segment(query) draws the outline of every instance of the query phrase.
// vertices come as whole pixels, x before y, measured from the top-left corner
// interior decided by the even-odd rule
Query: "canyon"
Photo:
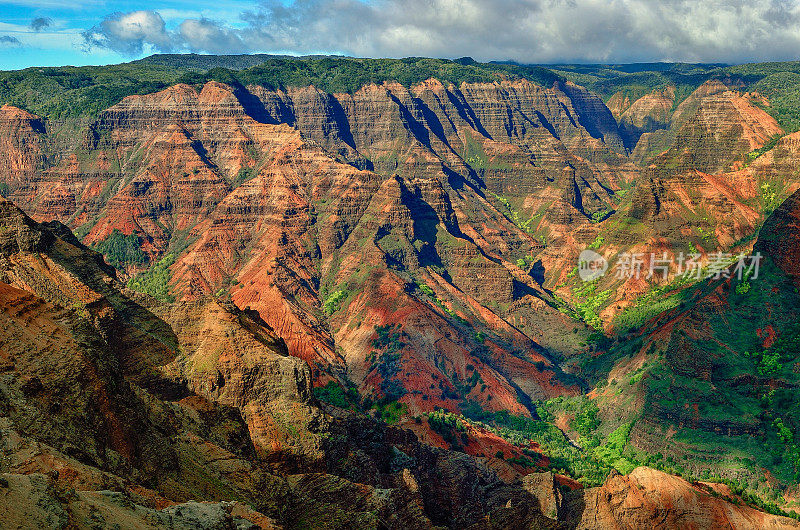
[[[527,77],[493,73],[495,80],[453,82],[433,76],[404,84],[388,77],[347,92],[329,92],[312,84],[275,87],[216,78],[209,72],[153,92],[127,95],[108,108],[75,121],[42,117],[7,103],[0,110],[0,231],[3,340],[4,469],[11,491],[50,507],[27,515],[14,503],[2,504],[8,515],[83,525],[91,516],[186,525],[315,526],[325,516],[333,527],[571,527],[711,525],[793,527],[797,521],[748,507],[779,491],[784,513],[797,490],[793,411],[780,412],[795,388],[796,256],[798,136],[764,96],[730,75],[704,79],[689,91],[668,85],[638,95],[621,89],[604,98],[563,75],[543,84]],[[764,254],[761,276],[670,282],[610,273],[591,283],[576,276],[579,253],[593,248],[612,263],[625,254],[641,254],[645,272],[656,254]],[[578,452],[595,467],[588,471],[563,455]]]

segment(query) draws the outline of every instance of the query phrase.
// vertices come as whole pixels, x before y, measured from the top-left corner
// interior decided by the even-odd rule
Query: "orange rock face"
[[[13,106],[3,105],[0,109],[0,180],[9,188],[20,186],[38,170],[43,167],[43,152],[41,143],[45,132],[44,123],[37,117]]]
[[[379,526],[424,528],[475,524],[497,511],[523,525],[541,526],[538,509],[524,506],[525,492],[501,482],[495,474],[473,458],[420,444],[414,435],[361,416],[335,420],[321,410],[312,395],[309,367],[301,360],[287,355],[285,345],[257,314],[206,298],[164,305],[122,289],[100,255],[81,245],[61,223],[38,224],[6,200],[0,200],[0,416],[2,468],[0,475],[0,511],[4,524],[50,527],[124,524],[144,528],[171,526],[190,528],[258,527],[278,528],[304,521],[315,527],[334,516],[342,527]],[[512,502],[518,508],[508,515],[503,507]]]
[[[327,96],[311,88],[271,94],[253,87],[251,94],[215,82],[198,91],[183,84],[149,96],[130,96],[106,112],[88,129],[82,150],[46,172],[40,172],[10,193],[37,219],[57,218],[80,230],[87,245],[102,243],[116,231],[135,235],[152,261],[171,251],[178,257],[171,269],[171,289],[180,299],[191,300],[225,290],[237,307],[254,309],[285,340],[290,354],[314,363],[316,377],[324,373],[345,374],[376,399],[395,387],[415,409],[454,408],[464,394],[492,409],[528,414],[525,401],[573,391],[558,380],[548,349],[562,351],[584,331],[554,308],[553,300],[516,261],[521,256],[534,254],[541,243],[520,228],[476,187],[482,177],[464,161],[465,152],[475,146],[475,157],[491,156],[499,169],[509,162],[524,171],[540,172],[531,190],[552,190],[541,172],[551,166],[571,180],[579,175],[560,171],[568,158],[586,169],[554,134],[576,148],[613,152],[620,147],[607,116],[597,122],[600,101],[572,84],[546,90],[526,82],[446,87],[431,81],[409,90],[395,84],[366,87],[352,96]],[[380,374],[373,345],[377,326],[401,325],[403,346],[397,368]],[[379,171],[403,173],[390,178],[335,161],[330,155],[338,141],[352,147],[341,152],[344,159],[395,160],[393,168],[364,164]],[[461,114],[466,104],[495,135],[507,130],[502,144]],[[590,184],[605,175],[579,177],[599,201],[608,200],[603,186]],[[509,118],[490,108],[496,98],[509,98],[515,110]],[[424,133],[407,119],[417,120],[427,132],[448,121],[454,124],[437,134]],[[580,331],[572,336],[554,336],[546,331],[553,326]],[[330,297],[338,295],[340,308],[324,307]],[[542,159],[540,169],[530,160],[532,150]],[[579,202],[573,185],[567,205]],[[472,387],[457,392],[474,372]],[[133,275],[141,265],[131,263],[127,271]],[[292,107],[292,117],[279,114]]]
[[[365,392],[379,399],[394,387],[414,409],[453,408],[464,397],[491,409],[526,414],[526,401],[576,391],[558,381],[557,359],[576,350],[588,330],[554,308],[560,304],[544,288],[563,284],[578,252],[605,230],[592,222],[620,208],[619,182],[635,179],[641,170],[626,156],[633,144],[598,97],[570,83],[544,88],[523,80],[453,86],[430,80],[408,89],[396,83],[371,84],[352,94],[327,94],[313,87],[272,91],[208,83],[200,90],[181,84],[155,94],[129,97],[102,114],[85,132],[80,148],[42,171],[37,141],[45,131],[35,117],[5,106],[2,151],[19,177],[8,177],[8,194],[38,220],[59,219],[78,231],[87,245],[101,244],[116,232],[134,236],[151,263],[172,252],[176,259],[170,270],[172,293],[187,301],[222,292],[240,308],[252,308],[285,340],[290,354],[313,363],[313,378],[350,378]],[[665,90],[636,100],[610,102],[619,119],[642,133],[636,149],[660,135],[672,146],[647,170],[626,213],[654,227],[640,248],[681,246],[686,228],[703,212],[713,211],[717,217],[708,220],[717,245],[728,245],[752,232],[762,220],[761,182],[790,184],[786,167],[795,159],[793,135],[783,138],[777,148],[742,168],[732,163],[780,131],[774,121],[731,87],[709,81],[672,111],[674,91]],[[377,370],[385,353],[374,347],[377,327],[401,325],[399,360],[388,370]],[[648,288],[643,284],[612,289],[626,297]],[[131,276],[148,265],[139,261],[126,265]],[[605,238],[620,251],[634,242]]]
[[[800,523],[792,519],[763,513],[747,506],[739,506],[733,503],[736,499],[715,496],[700,484],[692,484],[678,477],[645,467],[638,467],[626,476],[617,475],[609,478],[601,487],[590,488],[567,494],[565,501],[569,527],[585,529],[630,528],[652,528],[656,529],[685,528],[701,529],[706,528],[799,528]]]
[[[621,93],[616,94],[609,99],[608,105],[620,125],[620,133],[628,149],[633,149],[644,134],[668,128],[672,117],[672,109],[674,105],[675,93],[674,86],[650,93],[632,102],[628,96]]]
[[[14,375],[12,408],[27,421],[46,409],[56,424],[18,435],[53,445],[42,456],[9,449],[20,473],[63,469],[62,483],[127,488],[158,507],[191,498],[222,499],[218,486],[252,501],[265,488],[304,498],[288,508],[305,514],[331,509],[318,499],[336,497],[405,526],[467,525],[493,513],[510,527],[534,520],[546,526],[539,509],[583,527],[778,525],[784,521],[711,497],[700,487],[643,468],[585,492],[562,493],[552,476],[531,478],[522,490],[498,483],[526,472],[523,466],[492,459],[492,453],[523,454],[496,435],[474,429],[463,449],[486,463],[444,451],[447,444],[428,428],[414,428],[436,451],[406,433],[348,416],[340,423],[319,409],[312,387],[334,380],[381,404],[398,399],[410,416],[439,407],[455,411],[472,401],[487,410],[530,416],[533,401],[581,391],[560,363],[586,346],[590,328],[572,316],[567,303],[586,301],[570,289],[577,251],[602,240],[614,251],[694,248],[704,253],[732,246],[756,230],[768,211],[799,184],[794,174],[800,141],[799,133],[783,136],[767,153],[753,152],[784,131],[747,96],[720,82],[708,82],[674,109],[675,93],[667,89],[630,102],[621,95],[607,108],[598,97],[569,82],[544,88],[524,80],[446,86],[431,79],[411,88],[393,82],[366,86],[352,94],[328,94],[310,86],[276,91],[210,82],[200,89],[186,85],[122,100],[86,128],[75,152],[48,154],[42,120],[12,107],[0,108],[0,189],[45,226],[36,223],[6,201],[0,201],[0,316],[7,325],[0,338],[3,368]],[[726,285],[718,285],[688,311],[660,315],[663,326],[645,338],[668,346],[665,363],[708,382],[714,357],[694,347],[697,341],[717,338],[708,317],[727,305]],[[120,277],[134,276],[163,258],[171,261],[165,285],[177,301],[164,305],[122,289],[114,271],[55,220],[74,228],[86,245],[101,245],[121,236],[144,256],[122,262]],[[781,231],[767,224],[763,240],[781,270],[796,282],[796,199],[777,211]],[[748,421],[720,423],[701,417],[697,402],[682,409],[656,413],[653,418],[734,435],[755,433]],[[605,279],[599,284],[613,302],[600,316],[607,322],[650,284]],[[466,513],[490,488],[498,488],[481,510]],[[55,377],[35,356],[57,357]],[[758,328],[773,338],[782,331],[766,320]],[[57,405],[67,398],[79,404],[62,414]],[[80,502],[105,506],[106,499],[91,495]],[[19,479],[31,492],[51,487]],[[614,371],[623,376],[647,354]],[[209,476],[191,467],[196,460],[211,469]],[[158,459],[183,466],[177,476]],[[271,472],[297,475],[272,483]],[[249,517],[273,524],[259,512]],[[220,517],[234,518],[230,505]]]

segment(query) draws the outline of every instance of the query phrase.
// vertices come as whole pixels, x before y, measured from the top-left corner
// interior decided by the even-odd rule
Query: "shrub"
[[[594,432],[600,425],[600,420],[597,416],[599,410],[596,404],[590,401],[585,401],[573,421],[573,427],[577,432],[583,436],[587,436]]]
[[[102,253],[105,257],[107,262],[116,268],[120,269],[129,265],[142,264],[147,262],[147,256],[141,249],[141,240],[139,236],[133,233],[128,235],[123,234],[120,230],[115,228],[109,236],[95,246],[95,250]]]
[[[349,296],[349,292],[345,290],[338,290],[330,295],[323,303],[323,309],[326,315],[330,316],[341,309],[342,302]]]
[[[149,295],[161,301],[168,302],[172,302],[176,299],[172,293],[169,285],[170,277],[170,267],[175,261],[175,255],[170,252],[148,270],[130,279],[128,283],[129,288]]]
[[[315,387],[313,391],[318,400],[340,408],[350,408],[357,398],[357,394],[354,388],[346,390],[341,387],[341,385],[334,381],[330,381],[323,387]]]

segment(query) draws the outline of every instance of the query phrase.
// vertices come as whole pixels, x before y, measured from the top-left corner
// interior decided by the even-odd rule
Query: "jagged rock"
[[[664,529],[671,528],[799,528],[800,523],[792,519],[765,514],[747,506],[740,506],[715,496],[680,478],[645,467],[638,467],[628,475],[611,476],[602,486],[574,491],[565,496],[564,505],[567,527],[579,529],[636,528]]]
[[[770,257],[787,276],[793,279],[796,285],[800,286],[800,189],[783,202],[765,222],[760,232],[758,241],[754,248],[755,252],[761,252]]]
[[[448,88],[431,81],[410,90],[395,84],[366,87],[355,95],[325,95],[312,88],[273,93],[210,82],[199,91],[182,84],[148,96],[131,96],[101,114],[86,134],[84,150],[47,173],[41,173],[10,192],[38,219],[58,218],[85,232],[84,243],[98,245],[115,232],[133,235],[153,261],[173,247],[180,251],[171,270],[171,287],[180,299],[193,300],[227,290],[237,307],[253,309],[285,340],[290,354],[328,372],[349,371],[364,392],[381,396],[390,384],[369,361],[375,327],[386,324],[404,324],[407,343],[403,361],[424,379],[394,376],[416,408],[456,407],[453,390],[466,377],[466,365],[474,366],[492,387],[470,397],[490,407],[528,414],[521,402],[562,392],[562,383],[536,366],[548,365],[546,347],[561,349],[581,336],[544,333],[549,326],[579,328],[555,308],[550,295],[516,264],[517,256],[533,254],[541,245],[467,183],[475,175],[462,160],[464,133],[502,157],[513,156],[520,167],[532,163],[520,149],[539,150],[544,137],[558,157],[552,168],[570,164],[567,209],[582,208],[606,194],[597,174],[569,155],[553,134],[575,145],[603,149],[612,136],[607,119],[592,121],[600,101],[576,86],[544,89],[525,81]],[[385,160],[388,150],[409,149],[408,168],[396,166],[388,176],[359,170],[330,158],[337,144],[352,137],[352,148],[341,156]],[[460,327],[460,319],[484,326],[499,336],[488,355],[474,356],[475,334]],[[351,305],[365,306],[365,316],[345,311],[323,317],[324,298],[338,290],[348,294]],[[510,98],[514,123],[500,124],[488,98]],[[411,277],[436,287],[437,299],[421,300],[407,289]],[[518,129],[509,138],[515,155],[477,129],[507,130]],[[434,129],[448,118],[455,124],[446,134],[423,134],[414,123]],[[425,403],[417,392],[446,380],[440,395]],[[398,132],[400,126],[408,132],[403,145],[382,144]],[[510,307],[513,317],[485,307],[496,302]],[[544,111],[557,116],[534,132],[529,121],[546,121]],[[444,353],[457,368],[457,376],[440,361]],[[482,126],[461,117],[466,111],[484,120]],[[545,180],[519,193],[530,193],[550,185]],[[131,262],[126,273],[135,274],[143,264]],[[411,308],[406,315],[388,310],[390,306]],[[525,358],[513,354],[518,348],[533,352]],[[446,276],[431,272],[435,266],[448,269]],[[301,129],[296,130],[278,121],[288,121]],[[310,136],[328,152],[308,142]]]
[[[562,502],[562,495],[555,480],[555,477],[552,472],[545,472],[541,473],[531,473],[523,477],[522,481],[522,485],[525,490],[533,495],[538,501],[541,512],[546,516],[552,519],[558,519],[560,507]]]
[[[135,503],[130,495],[106,490],[61,492],[56,490],[46,475],[36,473],[25,475],[8,473],[1,475],[7,484],[0,498],[0,515],[5,526],[16,528],[80,528],[124,526],[130,528],[153,529],[167,527],[181,529],[227,530],[276,529],[280,527],[271,520],[236,502],[199,502],[191,501],[158,510]]]
[[[431,528],[434,520],[449,526],[475,525],[514,499],[501,517],[534,527],[542,518],[537,509],[522,501],[523,491],[503,484],[494,473],[470,457],[422,445],[411,432],[388,428],[375,420],[333,421],[318,409],[311,393],[309,367],[287,354],[286,346],[256,313],[207,299],[183,302],[162,309],[164,320],[121,292],[95,253],[68,237],[64,240],[52,233],[53,242],[45,251],[19,250],[8,256],[2,271],[19,285],[24,272],[34,279],[46,271],[52,281],[72,288],[55,297],[37,281],[29,282],[41,295],[0,282],[0,419],[2,471],[12,471],[0,487],[0,509],[8,521],[27,520],[45,526],[117,524],[206,528],[296,527],[325,520],[330,527],[350,528],[354,526]],[[93,302],[76,309],[62,298],[79,292],[92,293]],[[33,231],[48,232],[52,227],[31,221],[18,210],[7,209]],[[274,474],[289,470],[295,474],[285,477]],[[210,502],[223,498],[238,502]]]
[[[640,174],[634,163],[663,142],[670,149],[647,171],[628,214],[651,224],[657,237],[668,237],[685,228],[685,209],[710,208],[721,213],[712,223],[722,243],[757,227],[760,213],[740,200],[755,197],[756,176],[783,179],[796,158],[797,135],[789,135],[746,168],[731,165],[779,131],[774,121],[722,82],[705,84],[671,115],[669,127],[643,133],[630,160],[631,137],[619,134],[611,112],[598,97],[570,83],[544,88],[524,80],[446,86],[432,79],[410,89],[393,82],[367,86],[353,94],[327,94],[311,87],[274,91],[209,83],[200,90],[181,84],[155,94],[129,97],[105,112],[86,130],[80,148],[44,170],[41,120],[7,106],[0,113],[0,157],[9,194],[44,224],[36,223],[6,201],[0,202],[0,391],[5,464],[22,476],[44,471],[48,479],[30,478],[25,495],[51,508],[28,515],[43,524],[60,524],[62,512],[75,516],[88,504],[112,521],[143,517],[160,524],[224,526],[254,524],[330,523],[342,527],[546,527],[558,524],[540,514],[559,515],[559,491],[546,473],[511,485],[468,455],[422,445],[413,434],[361,417],[335,420],[319,409],[311,391],[314,379],[352,378],[364,394],[380,397],[399,391],[412,414],[439,406],[455,411],[464,397],[489,409],[530,415],[530,401],[579,390],[559,382],[552,353],[570,353],[588,331],[556,309],[560,304],[516,260],[536,253],[542,267],[566,273],[575,265],[566,249],[591,243],[601,233],[588,217],[611,214],[620,182]],[[636,470],[632,476],[612,476],[603,488],[568,495],[560,513],[579,526],[626,520],[645,525],[664,515],[704,522],[774,521],[765,515],[699,495],[698,505],[734,515],[709,520],[692,506],[666,510],[683,485]],[[167,306],[122,289],[111,268],[53,218],[80,230],[85,244],[102,243],[117,230],[134,238],[151,262],[175,251],[170,284],[179,302]],[[710,374],[712,357],[687,348],[691,341],[662,341],[676,347],[664,359],[684,375]],[[649,115],[661,120],[665,101],[631,103],[629,123],[643,129]],[[522,226],[515,207],[540,216],[534,228],[560,242],[548,250]],[[388,340],[399,357],[375,363],[379,325],[398,325]],[[90,487],[68,506],[60,496],[67,484]],[[624,503],[639,499],[639,485],[655,492],[629,512]],[[749,424],[714,424],[696,420],[699,428],[747,429]],[[242,506],[205,502],[233,498],[253,507],[248,519]],[[125,265],[126,276],[145,268],[138,262]]]

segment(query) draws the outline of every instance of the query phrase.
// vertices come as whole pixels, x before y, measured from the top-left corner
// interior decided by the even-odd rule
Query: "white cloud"
[[[53,25],[53,20],[48,17],[37,17],[31,20],[29,28],[34,31],[39,32],[45,30]]]
[[[202,51],[214,53],[229,53],[233,50],[244,50],[249,48],[241,39],[237,30],[225,28],[220,23],[204,18],[199,19],[187,19],[179,25],[179,36],[188,48],[193,51]]]
[[[5,35],[0,35],[0,48],[15,47],[21,46],[22,44],[18,38],[13,36]]]
[[[173,47],[173,37],[167,30],[163,19],[157,12],[144,10],[127,13],[116,13],[107,17],[98,25],[84,32],[83,35],[87,45],[97,47],[104,47],[122,53],[133,55],[141,53],[146,46],[162,51],[171,51]]]
[[[442,57],[472,56],[479,60],[508,59],[523,62],[621,62],[671,60],[721,62],[788,59],[800,57],[800,0],[772,0],[766,3],[742,0],[295,0],[287,5],[278,0],[265,0],[256,9],[243,12],[240,17],[246,27],[238,27],[201,17],[188,17],[173,31],[166,31],[163,18],[153,10],[112,15],[84,35],[87,43],[131,54],[140,53],[145,45],[161,51],[188,50],[218,53],[242,53],[292,50],[299,53],[336,52],[360,56],[397,57],[418,55]]]

